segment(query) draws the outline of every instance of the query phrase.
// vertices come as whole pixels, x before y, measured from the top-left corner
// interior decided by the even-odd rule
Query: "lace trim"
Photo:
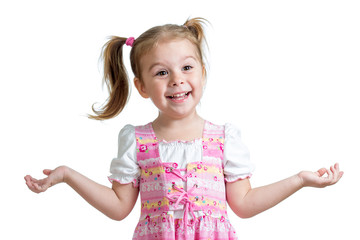
[[[252,177],[252,174],[247,174],[247,175],[240,177],[233,177],[231,176],[225,177],[225,182],[230,182],[228,183],[237,182],[235,181],[241,180],[248,179]]]
[[[175,146],[187,144],[185,145],[200,144],[202,143],[202,138],[196,138],[198,139],[191,140],[185,141],[187,140],[179,140],[167,141],[163,139],[164,140],[159,140],[158,143],[160,144],[167,145],[171,146],[171,145]]]
[[[122,184],[128,184],[132,183],[133,185],[133,187],[139,187],[139,180],[136,178],[132,178],[131,180],[127,179],[125,181],[123,177],[122,179],[116,178],[109,176],[108,179],[112,184],[114,181],[119,183]]]

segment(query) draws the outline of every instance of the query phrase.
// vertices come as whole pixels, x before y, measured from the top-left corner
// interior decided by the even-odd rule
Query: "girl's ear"
[[[202,67],[202,85],[205,86],[206,84],[206,69],[204,64]]]
[[[144,98],[149,98],[149,96],[146,91],[145,87],[141,80],[139,78],[135,77],[134,79],[134,83],[136,88],[141,96]]]

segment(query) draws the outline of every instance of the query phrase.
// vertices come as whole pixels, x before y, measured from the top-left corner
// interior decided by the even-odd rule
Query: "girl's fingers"
[[[319,177],[322,177],[326,172],[327,171],[326,168],[322,168],[318,170],[317,173]]]
[[[339,181],[342,177],[344,173],[345,172],[341,171],[339,173],[339,179],[338,179]]]
[[[30,190],[36,193],[39,193],[37,184],[32,182],[26,182],[27,185]]]
[[[47,178],[39,180],[34,178],[29,175],[28,174],[25,178],[26,184],[30,190],[36,193],[39,193],[44,191],[47,190]]]
[[[52,170],[48,169],[44,169],[43,172],[45,175],[49,176],[51,174]]]
[[[332,184],[336,183],[338,178],[338,172],[340,171],[337,170],[332,166],[331,165],[330,169],[333,174],[332,177]]]
[[[35,183],[38,183],[39,181],[39,180],[32,177],[31,176],[31,181]]]
[[[327,181],[326,181],[329,185],[331,183],[333,178],[333,174],[331,170],[330,169],[326,169],[326,171],[328,175],[326,178]]]
[[[26,185],[31,189],[33,189],[34,188],[33,183],[34,182],[31,176],[27,175],[28,176],[25,176]]]
[[[343,171],[340,171],[339,165],[337,162],[334,167],[338,174],[337,175],[336,182],[338,182],[340,180],[344,173]]]
[[[38,183],[34,183],[34,185],[38,193],[43,192],[47,190],[47,187],[45,183],[43,184]]]
[[[36,193],[40,193],[44,191],[41,185],[37,184],[34,184],[34,185],[36,189]]]
[[[344,173],[343,171],[340,171],[339,165],[337,162],[335,165],[330,167],[330,168],[332,175],[330,179],[331,179],[331,183],[328,185],[332,185],[336,183],[340,180]]]
[[[27,176],[25,177],[26,183],[26,184],[30,190],[33,188],[33,185],[31,181],[30,180],[29,176]]]
[[[335,170],[336,171],[334,167],[332,166],[330,166],[330,169],[333,174],[335,174]]]

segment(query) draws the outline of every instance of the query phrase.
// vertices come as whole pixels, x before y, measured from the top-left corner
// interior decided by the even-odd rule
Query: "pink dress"
[[[169,159],[162,161],[159,146],[151,123],[135,127],[136,149],[136,160],[139,169],[133,180],[134,186],[139,187],[141,199],[141,215],[133,236],[133,240],[153,240],[158,239],[175,240],[215,239],[219,240],[238,239],[235,230],[230,223],[227,214],[227,210],[225,186],[224,163],[224,151],[225,127],[216,125],[206,121],[200,146],[200,159],[188,161],[184,158],[185,164]],[[243,174],[235,180],[242,178],[250,177],[253,169],[250,163],[240,165],[248,168],[249,173]],[[113,175],[108,179],[126,183],[120,179],[116,177],[116,170]],[[183,145],[171,143],[175,148]],[[196,141],[183,144],[196,144]],[[161,155],[166,156],[166,152]]]

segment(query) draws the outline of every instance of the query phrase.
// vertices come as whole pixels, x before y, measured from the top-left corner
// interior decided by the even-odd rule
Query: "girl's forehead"
[[[143,59],[151,60],[157,58],[155,59],[160,59],[173,58],[179,56],[185,55],[192,56],[198,60],[200,60],[200,58],[196,45],[187,39],[181,39],[178,38],[174,39],[162,39],[155,44],[148,52],[141,57]]]
[[[193,51],[196,52],[196,46],[192,42],[187,39],[181,39],[177,38],[175,39],[163,39],[161,40],[156,44],[155,45],[151,51],[160,51],[164,50],[164,51],[173,49],[174,50],[179,50],[180,47],[184,52],[184,50],[189,52]]]

